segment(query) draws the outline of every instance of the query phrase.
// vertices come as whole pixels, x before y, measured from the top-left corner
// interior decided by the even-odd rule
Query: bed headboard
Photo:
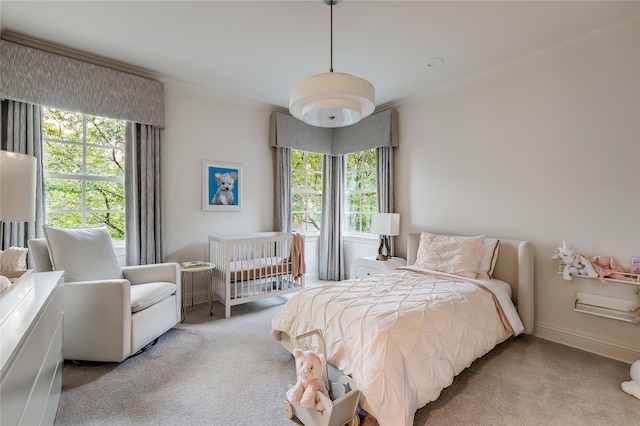
[[[493,276],[510,284],[512,288],[512,298],[524,327],[525,334],[532,334],[534,327],[534,257],[532,244],[527,241],[498,238],[500,243],[496,265]],[[415,263],[421,233],[411,233],[407,241],[407,266]]]

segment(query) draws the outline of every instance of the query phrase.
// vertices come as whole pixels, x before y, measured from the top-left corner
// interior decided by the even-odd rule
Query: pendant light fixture
[[[330,8],[330,68],[328,73],[318,74],[296,83],[290,91],[289,109],[292,115],[310,125],[319,127],[334,128],[348,126],[356,123],[373,113],[375,106],[375,87],[366,80],[349,74],[333,72],[333,7],[341,0],[323,0]]]

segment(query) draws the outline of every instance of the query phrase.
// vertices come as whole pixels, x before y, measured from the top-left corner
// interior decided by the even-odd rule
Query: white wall
[[[422,230],[527,239],[534,243],[536,259],[536,334],[630,362],[640,357],[640,325],[573,312],[576,291],[636,299],[640,286],[610,283],[603,285],[596,280],[578,279],[566,283],[557,273],[557,263],[549,258],[564,239],[585,255],[607,254],[628,265],[631,257],[640,255],[640,24],[503,69],[476,81],[458,85],[399,105],[400,143],[396,158],[396,209],[401,215],[401,237],[396,240],[397,251],[405,252],[406,234]]]
[[[270,110],[264,106],[229,98],[197,88],[170,81],[165,83],[166,115],[163,156],[163,180],[166,247],[167,260],[182,259],[199,259],[209,256],[206,248],[207,236],[212,233],[222,233],[253,232],[270,230],[272,223],[272,212],[273,182],[270,149],[268,145],[268,130]],[[227,162],[241,164],[244,179],[241,183],[242,211],[236,212],[202,211],[202,160]]]
[[[163,159],[163,189],[165,244],[166,257],[168,261],[208,260],[208,235],[218,233],[258,232],[272,230],[273,182],[270,149],[268,145],[268,132],[271,109],[264,106],[214,93],[173,81],[165,81],[166,126],[164,136]],[[203,160],[241,164],[243,179],[241,183],[242,211],[236,212],[202,211],[202,164]],[[205,274],[196,278],[196,299],[206,300]]]

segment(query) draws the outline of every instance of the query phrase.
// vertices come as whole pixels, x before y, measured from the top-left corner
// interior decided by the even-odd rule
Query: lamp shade
[[[36,201],[36,178],[37,162],[35,157],[23,154],[5,151],[0,151],[0,221],[35,221]]]
[[[318,127],[333,128],[349,126],[372,114],[375,108],[375,89],[373,85],[364,79],[343,73],[328,72],[312,76],[295,84],[290,91],[289,109],[292,115],[310,125]]]
[[[373,213],[372,216],[371,229],[371,233],[380,235],[389,236],[395,236],[399,235],[399,231],[400,215],[396,213]]]

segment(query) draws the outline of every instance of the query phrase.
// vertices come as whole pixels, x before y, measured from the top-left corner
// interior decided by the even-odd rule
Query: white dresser
[[[53,425],[61,392],[63,355],[62,356],[63,280],[63,272],[30,273],[35,281],[34,288],[27,293],[0,325],[0,357],[1,363],[0,386],[0,422],[1,426],[24,425]]]
[[[393,257],[389,258],[385,261],[376,260],[375,256],[370,257],[364,257],[355,259],[351,265],[350,278],[359,278],[367,276],[367,275],[382,274],[389,272],[401,266],[406,266],[406,260],[398,257]]]

